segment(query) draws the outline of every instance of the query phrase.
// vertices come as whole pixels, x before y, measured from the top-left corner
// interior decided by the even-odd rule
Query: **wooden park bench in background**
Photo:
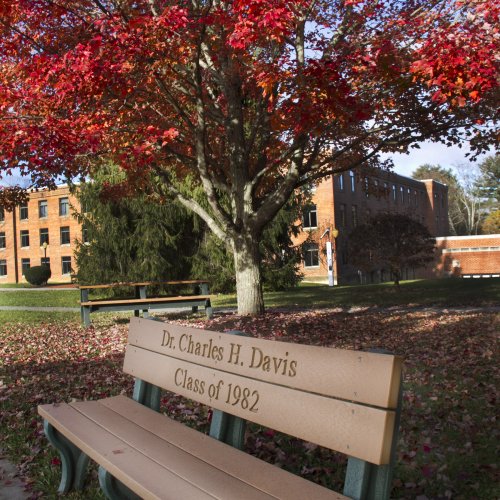
[[[61,492],[82,488],[89,457],[100,465],[99,477],[101,486],[108,498],[209,499],[312,499],[367,498],[380,500],[389,498],[392,472],[395,461],[401,399],[401,358],[394,355],[308,346],[253,338],[197,329],[132,317],[123,370],[136,378],[133,400],[122,395],[101,400],[38,406],[48,439],[60,452],[62,463]],[[242,452],[246,421],[250,421],[349,455],[343,495],[311,482]],[[214,408],[209,437],[159,413],[161,387]]]
[[[187,281],[172,281],[129,283],[120,283],[93,285],[79,285],[81,298],[80,302],[82,322],[88,327],[91,323],[90,316],[91,312],[118,311],[133,310],[136,317],[142,311],[144,317],[148,317],[148,311],[153,309],[176,308],[192,308],[194,313],[199,306],[204,307],[208,318],[213,314],[208,287],[208,281],[200,280],[189,280]],[[152,286],[192,286],[196,289],[196,293],[188,295],[172,296],[148,296],[147,289]],[[134,289],[134,297],[121,299],[89,299],[89,292],[107,290],[118,287],[128,287]]]

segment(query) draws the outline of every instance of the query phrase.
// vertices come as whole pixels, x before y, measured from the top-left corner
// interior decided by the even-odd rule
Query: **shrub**
[[[50,267],[44,265],[39,266],[34,266],[29,268],[25,270],[25,277],[28,282],[32,285],[38,286],[46,284],[48,280],[51,276],[51,272]]]

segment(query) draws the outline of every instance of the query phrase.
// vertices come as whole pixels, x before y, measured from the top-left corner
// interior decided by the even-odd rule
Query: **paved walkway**
[[[6,288],[0,287],[0,292],[20,292],[18,291],[27,292],[50,291],[56,290],[58,291],[71,290],[79,290],[75,286],[69,285],[70,286],[63,285],[58,286],[46,287],[32,287],[28,288],[18,287],[10,287]]]
[[[24,500],[29,498],[31,496],[25,490],[25,485],[17,475],[16,467],[5,458],[0,449],[0,500]]]

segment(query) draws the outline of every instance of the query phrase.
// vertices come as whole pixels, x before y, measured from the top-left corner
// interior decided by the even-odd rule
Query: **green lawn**
[[[42,307],[79,307],[80,294],[78,290],[68,290],[60,289],[48,291],[28,291],[20,289],[19,291],[0,291],[0,306],[19,306]]]
[[[454,306],[500,305],[500,278],[493,279],[451,279],[402,281],[399,290],[391,283],[368,285],[330,287],[323,285],[304,283],[297,288],[278,292],[265,292],[265,306],[270,307],[282,307],[327,308],[357,306],[377,306],[384,307],[408,305],[413,306],[423,305]],[[217,307],[225,307],[236,306],[236,295],[220,295],[213,298],[213,305]]]
[[[1,283],[0,285],[0,289],[3,288],[33,288],[33,286],[26,282],[21,282],[23,283]],[[56,282],[52,283],[52,282],[46,286],[51,287],[61,285],[68,285],[68,282],[62,282],[60,283]]]
[[[15,311],[0,311],[0,324],[5,325],[11,323],[16,323],[20,325],[38,325],[48,323],[57,323],[71,321],[76,322],[80,320],[80,312],[62,312],[52,311],[48,312],[42,311],[21,311],[17,310]]]
[[[377,306],[381,307],[430,305],[443,306],[461,306],[494,305],[500,303],[500,279],[489,279],[462,280],[456,279],[403,281],[398,289],[391,283],[369,285],[329,287],[325,285],[303,283],[299,287],[279,292],[265,292],[264,297],[266,307],[329,308],[359,306]],[[79,307],[79,291],[59,289],[48,291],[29,291],[21,290],[13,292],[0,292],[0,306]],[[224,295],[213,295],[212,303],[216,307],[236,307],[236,298],[234,294]]]

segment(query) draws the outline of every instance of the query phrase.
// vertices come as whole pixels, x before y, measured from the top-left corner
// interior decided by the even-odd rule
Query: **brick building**
[[[334,276],[339,283],[359,282],[360,277],[356,269],[349,265],[349,256],[347,250],[347,236],[353,227],[380,211],[404,213],[425,224],[436,239],[436,261],[425,269],[406,269],[403,278],[444,277],[467,274],[500,274],[500,235],[448,237],[448,212],[447,187],[433,180],[419,181],[395,174],[382,172],[375,177],[359,178],[348,172],[324,179],[314,190],[312,204],[305,211],[303,221],[304,229],[296,240],[296,244],[304,244],[306,254],[302,270],[307,280],[327,281],[327,271],[325,245],[329,236],[321,237],[327,229],[336,228],[339,232],[335,242]],[[75,240],[82,237],[81,226],[72,215],[72,207],[79,208],[78,200],[69,192],[68,186],[61,186],[55,191],[44,190],[32,191],[27,204],[9,212],[0,208],[0,283],[16,283],[24,281],[23,270],[28,267],[45,263],[50,265],[52,272],[51,282],[71,281],[71,273],[76,267],[74,258]],[[380,273],[376,276],[364,277],[365,281],[386,281],[391,277]]]
[[[50,281],[55,282],[71,281],[71,273],[74,267],[74,259],[75,239],[81,238],[81,231],[80,224],[72,215],[72,207],[78,207],[78,201],[69,191],[68,186],[61,186],[54,190],[34,190],[30,192],[29,200],[25,205],[16,207],[11,213],[0,207],[0,283],[18,283],[24,281],[24,270],[29,267],[44,264],[50,265],[52,276]]]
[[[436,277],[463,276],[481,276],[485,275],[494,276],[500,275],[500,234],[491,234],[489,235],[461,236],[445,237],[436,238],[436,259],[434,267],[429,270],[429,275]]]
[[[433,236],[448,236],[448,187],[434,180],[416,180],[389,172],[380,171],[375,175],[361,177],[352,171],[329,176],[313,189],[312,203],[304,212],[302,233],[296,238],[295,243],[303,245],[304,259],[302,270],[306,280],[327,281],[326,242],[334,227],[339,232],[334,242],[335,246],[333,268],[335,281],[339,283],[350,283],[362,281],[384,281],[391,278],[382,271],[372,277],[360,276],[357,269],[350,265],[347,247],[348,235],[356,225],[361,224],[378,212],[389,212],[405,214],[424,224]],[[405,279],[418,277],[418,270],[408,269],[402,271]],[[329,228],[330,234],[325,234]]]

